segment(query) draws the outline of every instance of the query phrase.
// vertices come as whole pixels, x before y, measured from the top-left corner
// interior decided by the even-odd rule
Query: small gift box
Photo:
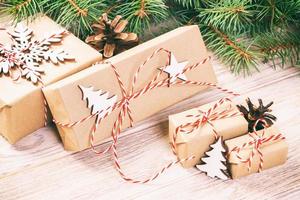
[[[63,29],[48,17],[44,16],[36,19],[28,24],[24,22],[20,23],[15,27],[7,27],[7,30],[0,30],[0,134],[4,136],[10,143],[14,143],[23,137],[44,126],[45,122],[46,108],[41,88],[49,84],[57,81],[88,67],[93,63],[102,59],[102,55],[77,38]]]
[[[224,140],[236,137],[245,134],[248,128],[248,124],[247,122],[239,111],[235,104],[230,101],[222,98],[220,101],[211,103],[192,109],[173,115],[169,116],[169,138],[177,155],[183,166],[187,168],[195,166],[210,148],[210,145],[214,143],[218,136],[223,136]],[[185,159],[193,157],[192,159],[185,160]]]
[[[48,102],[56,123],[63,142],[66,149],[78,151],[90,147],[91,143],[98,143],[111,136],[113,127],[119,131],[129,126],[134,122],[140,121],[167,107],[191,96],[207,88],[207,86],[192,81],[201,81],[215,83],[216,79],[212,66],[209,63],[209,58],[199,30],[197,26],[188,26],[179,28],[133,48],[109,59],[105,63],[96,65],[93,67],[83,71],[45,88],[44,93]]]
[[[225,141],[225,144],[228,150],[228,158],[229,168],[232,178],[234,179],[264,170],[285,163],[287,159],[288,150],[288,146],[286,140],[277,128],[273,125],[271,127],[255,132]]]

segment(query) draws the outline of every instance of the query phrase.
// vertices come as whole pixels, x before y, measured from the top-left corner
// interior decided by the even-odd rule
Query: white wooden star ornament
[[[188,63],[188,61],[180,62],[178,62],[174,54],[172,53],[171,52],[170,61],[170,65],[167,66],[163,68],[159,68],[164,72],[169,74],[169,77],[171,77],[170,82],[170,83],[174,82],[177,78],[186,82],[187,78],[183,72],[184,69]]]

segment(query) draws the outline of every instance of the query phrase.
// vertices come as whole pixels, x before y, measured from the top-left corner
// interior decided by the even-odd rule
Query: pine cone
[[[248,109],[242,105],[239,105],[237,106],[240,111],[241,112],[242,112],[245,118],[248,122],[248,130],[249,132],[253,132],[254,128],[254,126],[257,120],[261,119],[265,120],[268,126],[271,126],[276,119],[278,119],[273,115],[269,113],[272,111],[269,107],[274,103],[272,102],[271,102],[265,106],[264,107],[263,103],[261,99],[257,100],[259,101],[259,105],[258,107],[253,104],[249,98],[246,99],[246,100],[248,107]],[[256,130],[260,130],[264,128],[264,126],[263,122],[258,122],[257,127],[256,125]]]
[[[129,33],[123,32],[129,22],[126,20],[121,20],[122,18],[120,15],[116,16],[112,21],[108,19],[106,12],[99,18],[99,22],[97,24],[93,24],[92,27],[96,29],[95,35],[92,35],[86,38],[86,42],[92,46],[96,49],[103,52],[104,57],[108,58],[121,51],[137,45],[139,40],[137,34],[133,33]]]

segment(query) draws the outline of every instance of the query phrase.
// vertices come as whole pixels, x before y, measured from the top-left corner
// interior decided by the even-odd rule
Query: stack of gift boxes
[[[244,176],[285,163],[287,158],[288,148],[285,138],[274,125],[269,126],[265,121],[264,128],[260,130],[254,130],[250,133],[248,129],[248,122],[235,104],[228,100],[224,100],[222,104],[215,102],[176,114],[169,116],[169,132],[170,140],[175,143],[176,152],[180,160],[193,156],[193,159],[182,162],[183,167],[187,168],[201,165],[205,165],[205,157],[210,156],[207,152],[211,151],[214,143],[221,137],[225,152],[223,163],[228,170],[221,170],[235,179]],[[187,128],[193,131],[177,131],[178,127],[182,127],[184,124],[188,124]],[[200,123],[196,130],[192,128],[193,123],[198,120]],[[212,166],[207,172],[216,170],[217,166]],[[208,114],[209,110],[214,107],[217,108]],[[218,113],[219,117],[215,117],[214,113]],[[215,177],[220,177],[215,173]],[[174,139],[174,133],[176,137]],[[219,159],[217,157],[213,159]]]
[[[30,31],[23,29],[15,39],[14,44],[7,32],[12,32],[13,28],[0,32],[0,43],[10,46],[7,52],[14,53],[22,64],[16,63],[6,66],[8,60],[5,53],[1,52],[0,75],[0,132],[11,144],[44,126],[46,115],[49,122],[52,118],[47,110],[45,101],[49,107],[66,150],[78,151],[91,147],[91,136],[90,131],[93,127],[92,141],[97,144],[111,136],[111,131],[116,123],[115,119],[121,119],[122,129],[129,127],[134,122],[140,121],[158,112],[163,109],[200,92],[217,83],[216,78],[198,27],[192,26],[181,27],[99,63],[102,59],[102,55],[69,33],[65,36],[49,40],[50,44],[34,48],[34,44],[41,44],[43,36],[50,31],[59,31],[63,29],[47,17],[41,17],[27,25]],[[192,167],[201,163],[201,159],[206,156],[206,152],[210,150],[210,146],[220,138],[224,141],[227,152],[225,156],[232,177],[236,178],[284,163],[287,156],[287,146],[284,138],[267,140],[270,136],[279,134],[278,130],[273,126],[255,132],[255,137],[248,133],[248,123],[235,105],[230,101],[225,100],[220,104],[215,102],[174,115],[169,117],[170,127],[170,136],[179,159],[193,158],[182,162],[183,167]],[[188,132],[176,132],[181,125],[191,123],[198,120],[195,128]],[[214,104],[219,104],[210,115],[204,115]],[[253,152],[250,169],[246,158]],[[33,59],[33,65],[26,68],[27,59]],[[216,117],[223,114],[223,110],[229,113],[225,118]],[[73,58],[65,61],[66,52]],[[21,45],[22,41],[29,42],[28,47]],[[43,68],[43,72],[39,75],[37,67]],[[40,42],[31,42],[31,37]],[[58,51],[61,47],[65,51]],[[41,57],[36,59],[33,55]]]

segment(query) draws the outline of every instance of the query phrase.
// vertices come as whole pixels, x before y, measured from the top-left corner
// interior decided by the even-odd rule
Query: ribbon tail
[[[133,127],[133,122],[134,120],[133,119],[131,110],[129,104],[127,107],[127,111],[130,122],[130,127]]]

